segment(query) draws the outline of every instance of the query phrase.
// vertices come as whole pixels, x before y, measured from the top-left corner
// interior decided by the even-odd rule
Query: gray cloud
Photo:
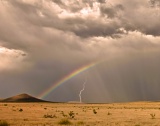
[[[106,3],[106,0],[96,0],[100,3]]]
[[[64,5],[64,3],[60,0],[52,0],[53,2],[59,5]]]
[[[35,4],[31,5],[30,4],[26,4],[21,1],[14,2],[12,1],[11,5],[13,6],[12,7],[16,6],[18,8],[12,8],[15,13],[19,13],[19,15],[22,15],[22,20],[26,20],[34,25],[42,26],[45,27],[49,27],[60,30],[65,31],[71,32],[81,37],[100,36],[115,36],[118,34],[119,28],[123,28],[128,31],[139,31],[145,34],[153,35],[158,36],[160,31],[156,28],[160,26],[157,20],[152,20],[152,23],[150,23],[152,18],[160,18],[156,16],[156,10],[151,9],[145,10],[145,8],[147,4],[143,6],[138,6],[137,2],[133,2],[133,5],[137,6],[137,10],[133,10],[132,6],[129,5],[124,2],[120,3],[116,3],[116,4],[111,6],[107,1],[104,5],[104,3],[99,6],[101,15],[105,16],[106,14],[106,20],[104,21],[104,17],[99,16],[99,18],[92,17],[90,18],[86,18],[88,17],[83,18],[79,15],[71,16],[63,18],[60,18],[57,14],[56,10],[49,10],[52,8],[46,8],[46,6],[42,6],[42,3]],[[59,6],[63,10],[59,10],[59,14],[65,10],[65,8],[67,12],[67,8],[71,9],[73,7],[73,12],[72,10],[67,13],[71,13],[75,12],[78,13],[87,5],[83,4],[89,2],[87,1],[83,1],[85,3],[78,3],[81,6],[78,10],[74,10],[74,6],[78,4],[75,2],[76,3],[72,2],[69,4],[74,5],[70,7],[69,8],[66,4],[65,7]],[[112,20],[108,19],[107,18],[117,18]],[[33,13],[29,15],[26,14],[29,13]],[[94,2],[90,2],[91,5]],[[122,31],[121,34],[125,34]],[[142,23],[145,21],[147,23]],[[53,2],[57,3],[56,1]],[[63,2],[58,1],[61,3]],[[150,26],[147,25],[150,24]],[[131,12],[132,14],[129,13]]]
[[[108,15],[106,16],[109,18],[113,18],[118,16],[118,13],[124,9],[123,5],[119,4],[118,5],[114,6],[116,7],[110,6],[109,7],[105,5],[101,5],[100,9],[102,16]]]
[[[153,100],[158,99],[159,91],[159,69],[160,42],[159,21],[159,17],[157,14],[157,8],[153,7],[150,7],[148,1],[142,0],[143,1],[136,0],[131,3],[126,0],[123,0],[110,2],[102,0],[88,1],[66,1],[48,0],[44,1],[34,0],[25,1],[17,0],[0,1],[0,71],[0,96],[5,97],[16,94],[26,92],[31,94],[37,96],[49,87],[54,83],[62,78],[72,71],[90,62],[105,61],[98,64],[94,67],[71,79],[48,95],[47,100],[59,101],[78,100],[78,94],[85,77],[88,77],[86,88],[86,90],[83,95],[83,100],[87,102],[107,102],[122,101],[145,100]]]
[[[160,7],[160,0],[149,0],[149,2],[151,5],[151,7]]]

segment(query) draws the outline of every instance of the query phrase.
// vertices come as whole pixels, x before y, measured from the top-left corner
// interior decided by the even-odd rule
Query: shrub
[[[4,121],[0,121],[0,126],[10,126],[8,122]]]
[[[72,123],[67,119],[61,119],[58,123],[58,124],[63,125],[71,125]]]
[[[77,124],[80,125],[84,125],[86,123],[82,121],[78,121]]]
[[[65,112],[61,111],[61,113],[63,117],[67,117],[67,115],[63,113]]]
[[[96,114],[97,114],[96,110],[94,109],[93,108],[93,113]]]
[[[22,112],[23,110],[24,109],[19,109],[19,112]]]
[[[67,114],[69,114],[70,118],[74,118],[75,116],[74,112],[72,111],[71,111]]]
[[[28,121],[28,119],[24,119],[24,121]]]
[[[109,111],[107,114],[108,115],[112,115]]]
[[[151,118],[154,119],[155,119],[155,114],[150,114]]]
[[[56,115],[51,115],[47,114],[42,117],[46,118],[57,118]]]

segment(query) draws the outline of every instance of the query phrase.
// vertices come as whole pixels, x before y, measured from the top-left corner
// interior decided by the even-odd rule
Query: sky
[[[18,94],[26,93],[37,97],[50,87],[70,73],[83,66],[90,63],[97,63],[94,66],[69,79],[51,92],[45,97],[42,99],[59,102],[79,101],[79,94],[83,87],[83,83],[87,80],[84,91],[82,92],[82,102],[91,103],[98,103],[138,101],[155,101],[160,100],[160,27],[160,0],[134,0],[130,1],[126,0],[1,0],[0,3],[0,98],[4,98]]]

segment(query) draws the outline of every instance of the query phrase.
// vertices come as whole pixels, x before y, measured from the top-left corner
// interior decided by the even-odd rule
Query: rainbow
[[[77,69],[76,69],[70,73],[63,77],[59,80],[44,91],[37,97],[41,98],[44,98],[48,95],[55,89],[61,85],[75,76],[85,71],[90,68],[91,68],[100,62],[93,62],[91,63],[90,63],[86,65],[84,65],[80,67]]]

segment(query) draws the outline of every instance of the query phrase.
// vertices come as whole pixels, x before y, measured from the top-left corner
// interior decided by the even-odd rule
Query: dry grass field
[[[83,126],[137,126],[160,126],[160,102],[134,102],[132,103],[126,103],[104,104],[79,104],[57,103],[0,103],[0,120],[8,122],[11,126],[58,126],[62,125]]]

